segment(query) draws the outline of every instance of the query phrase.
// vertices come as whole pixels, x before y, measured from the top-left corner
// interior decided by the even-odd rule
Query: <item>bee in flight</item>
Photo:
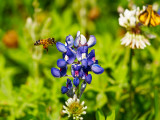
[[[38,40],[33,44],[37,46],[38,45],[43,45],[43,48],[47,50],[47,54],[48,52],[48,46],[51,45],[56,44],[56,40],[55,42],[54,38],[46,38],[48,39],[44,39]]]
[[[149,25],[153,26],[156,26],[160,24],[160,16],[157,12],[152,9],[152,5],[148,5],[145,11],[140,14],[139,17],[139,21],[146,26],[151,26]]]

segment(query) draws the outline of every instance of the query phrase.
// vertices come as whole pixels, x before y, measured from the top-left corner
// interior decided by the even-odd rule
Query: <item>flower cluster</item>
[[[135,48],[139,49],[143,49],[147,46],[145,45],[150,45],[150,44],[146,36],[143,35],[141,29],[140,30],[141,23],[140,25],[138,17],[140,13],[146,9],[144,6],[142,11],[141,12],[139,7],[138,7],[132,10],[130,10],[126,9],[123,14],[121,13],[119,18],[119,22],[120,26],[124,27],[125,29],[126,27],[127,32],[123,38],[121,40],[121,44],[127,46],[129,45],[132,49],[136,49]]]
[[[87,39],[81,33],[80,35],[80,31],[78,31],[76,36],[75,41],[71,35],[70,35],[66,37],[65,44],[58,42],[56,44],[57,49],[63,54],[63,58],[57,60],[57,67],[58,65],[59,69],[53,67],[51,70],[52,75],[55,77],[59,78],[65,76],[71,76],[73,79],[73,83],[68,77],[67,79],[66,86],[62,86],[61,91],[62,93],[67,95],[68,97],[73,98],[74,95],[78,96],[78,98],[80,98],[86,87],[86,85],[91,83],[92,79],[92,75],[88,73],[91,71],[95,73],[96,74],[100,74],[104,72],[104,69],[98,64],[98,60],[96,60],[95,55],[95,51],[94,49],[92,50],[88,53],[88,49],[96,44],[96,40],[95,36],[91,35],[90,36],[88,42]],[[71,75],[67,75],[67,70],[69,65],[71,65]],[[81,86],[80,91],[79,90],[79,86],[81,82]],[[79,93],[77,92],[78,90],[80,92]],[[74,113],[73,117],[75,115]]]

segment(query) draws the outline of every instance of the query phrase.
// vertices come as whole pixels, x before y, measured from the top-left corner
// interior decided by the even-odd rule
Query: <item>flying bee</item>
[[[44,39],[38,40],[33,44],[37,46],[38,45],[43,45],[43,48],[47,50],[47,54],[48,52],[48,46],[50,45],[54,46],[52,45],[57,43],[56,42],[54,39],[55,38],[46,38],[48,39]]]
[[[160,16],[157,12],[152,9],[152,5],[148,5],[145,11],[143,12],[139,15],[139,21],[145,25],[146,26],[151,26],[149,25],[153,26],[156,26],[160,24]]]

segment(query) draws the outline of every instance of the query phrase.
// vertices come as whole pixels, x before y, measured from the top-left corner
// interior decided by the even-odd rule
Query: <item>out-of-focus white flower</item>
[[[135,9],[131,10],[126,9],[123,14],[121,13],[119,18],[119,22],[120,26],[125,27],[127,31],[127,32],[123,38],[121,40],[121,44],[126,46],[130,46],[130,48],[135,49],[143,49],[147,46],[145,45],[150,45],[149,41],[148,41],[147,37],[146,37],[143,35],[139,26],[139,21],[138,17],[140,13],[141,14],[146,8],[147,7],[143,6],[143,10],[141,10],[141,12],[139,7],[135,7],[133,8]]]
[[[31,17],[28,17],[26,21],[26,28],[30,28],[32,26],[33,22],[33,21]]]
[[[139,22],[138,17],[138,16],[140,12],[140,8],[138,6],[136,9],[130,10],[126,9],[123,14],[121,12],[119,19],[119,23],[122,27],[129,28],[135,27],[138,22]]]
[[[133,49],[137,48],[138,49],[143,49],[147,46],[145,45],[150,45],[150,44],[147,38],[144,36],[140,34],[133,34],[129,32],[127,32],[123,38],[121,40],[121,44],[127,46],[129,46]]]
[[[69,114],[68,115],[69,118],[72,114],[73,115],[73,119],[76,119],[83,120],[83,117],[81,117],[82,114],[86,114],[86,111],[85,111],[87,108],[87,106],[84,106],[84,100],[81,104],[80,101],[76,96],[75,94],[73,98],[69,98],[65,103],[66,103],[66,107],[64,104],[63,106],[64,110],[61,112]]]

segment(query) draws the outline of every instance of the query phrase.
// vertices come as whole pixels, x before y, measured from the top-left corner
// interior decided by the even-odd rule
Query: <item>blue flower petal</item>
[[[98,64],[98,60],[97,61],[96,59],[95,64]]]
[[[66,65],[66,61],[63,59],[58,59],[57,64],[58,67],[61,68],[65,67]]]
[[[77,48],[79,46],[80,40],[80,30],[79,32],[78,30],[77,35],[74,42],[74,46]]]
[[[69,90],[72,89],[72,81],[71,80],[67,78],[67,82],[66,85]]]
[[[74,65],[72,65],[71,68],[71,73],[74,78],[75,76]]]
[[[88,65],[90,66],[94,64],[95,56],[95,50],[93,49],[88,55],[87,61],[88,59]]]
[[[52,67],[54,68],[51,68],[51,74],[55,77],[61,77],[60,70],[56,68]]]
[[[97,64],[93,64],[91,67],[91,69],[94,73],[99,74],[103,73],[104,71],[104,70],[101,66]]]
[[[90,74],[86,76],[86,81],[89,85],[91,83],[92,79],[92,78],[91,74]]]
[[[92,50],[91,51],[88,55],[88,59],[93,59],[91,58],[95,57],[95,50],[94,49]]]
[[[83,50],[82,48],[82,53],[84,53],[88,54],[88,46],[82,46]]]
[[[84,66],[86,69],[88,64],[88,63],[87,59],[83,59],[81,62],[83,67]]]
[[[83,72],[82,68],[79,72],[79,77],[81,77],[79,78],[83,77],[84,72]],[[86,78],[84,78],[84,79],[85,79]],[[83,79],[83,78],[82,78],[82,79]]]
[[[57,42],[56,45],[56,46],[59,51],[65,53],[63,52],[67,52],[66,46],[62,43],[61,42]]]
[[[80,71],[82,67],[80,64],[75,64],[74,69],[76,71]]]
[[[67,66],[63,68],[60,68],[60,73],[61,77],[65,76],[67,71]]]
[[[82,47],[80,47],[77,49],[77,52],[76,56],[79,62],[80,60],[81,62],[82,56],[82,51],[81,53],[82,49],[81,51]]]
[[[88,65],[90,66],[94,64],[94,62],[90,59],[88,59]]]
[[[68,64],[72,64],[76,58],[76,54],[73,52],[74,50],[72,52],[71,48],[67,48],[67,52],[66,53],[65,52],[63,56],[64,58],[66,54],[68,56],[68,60],[66,60]]]
[[[96,43],[96,39],[94,35],[90,35],[90,37],[88,41],[88,43],[87,43],[89,48],[95,45]]]
[[[72,36],[70,35],[66,37],[66,43],[68,47],[72,47],[74,42],[74,40]]]
[[[78,48],[77,51],[76,58],[77,56],[78,61],[81,61],[82,59],[82,53],[86,53],[86,58],[88,54],[88,46],[82,46]]]
[[[79,80],[76,76],[76,78],[74,78],[73,82],[76,87],[79,85]]]
[[[61,90],[62,94],[65,94],[68,90],[68,88],[64,86],[62,86]]]

